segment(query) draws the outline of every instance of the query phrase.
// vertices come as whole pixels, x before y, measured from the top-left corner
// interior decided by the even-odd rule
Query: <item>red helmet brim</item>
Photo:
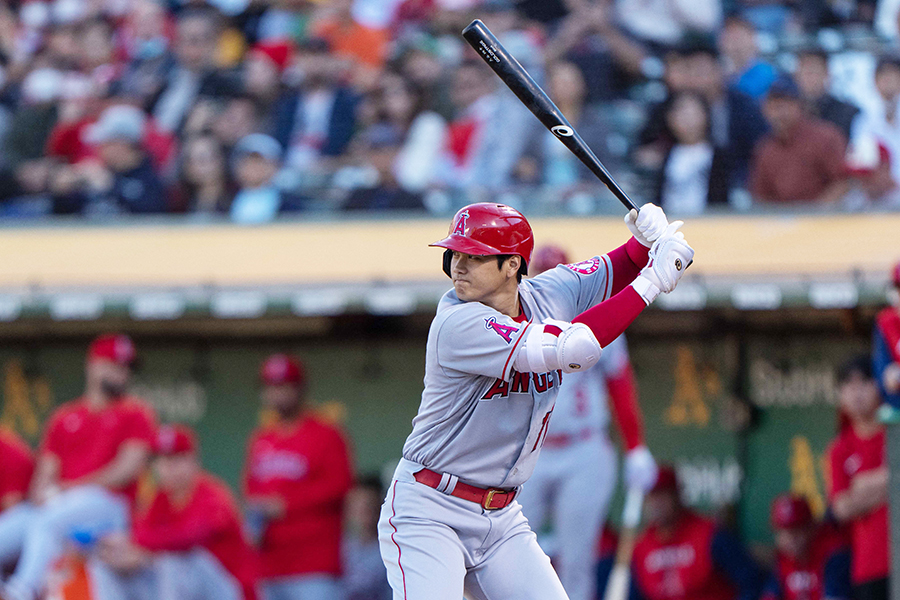
[[[439,247],[471,255],[499,255],[504,253],[499,250],[491,246],[470,238],[455,234],[429,245],[431,247]]]

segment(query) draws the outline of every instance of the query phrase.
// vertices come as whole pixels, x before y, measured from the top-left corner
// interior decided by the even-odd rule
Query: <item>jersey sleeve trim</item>
[[[533,321],[529,321],[525,326],[511,349],[503,368],[502,377],[503,380],[508,380],[511,375],[512,367],[514,363],[513,358],[516,352],[517,347],[523,339],[525,339],[528,329],[531,325]]]
[[[610,298],[612,294],[613,282],[613,275],[611,261],[608,255],[603,255],[601,256],[606,272],[606,285],[602,301]]]

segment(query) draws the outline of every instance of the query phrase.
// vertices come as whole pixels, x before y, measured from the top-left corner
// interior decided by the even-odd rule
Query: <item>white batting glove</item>
[[[663,211],[659,206],[649,203],[642,206],[639,211],[632,209],[625,217],[625,222],[632,235],[643,245],[649,248],[665,231],[669,224]]]
[[[649,492],[655,484],[658,474],[658,470],[656,462],[649,450],[646,446],[641,445],[626,453],[624,467],[624,480],[628,488],[637,488],[641,490],[645,493]]]
[[[638,292],[648,305],[661,293],[667,293],[672,291],[693,259],[694,251],[687,243],[684,238],[684,234],[677,230],[683,225],[683,221],[675,221],[667,227],[665,232],[652,244],[649,254],[650,261],[647,266],[642,269],[639,276],[632,282],[632,287]]]

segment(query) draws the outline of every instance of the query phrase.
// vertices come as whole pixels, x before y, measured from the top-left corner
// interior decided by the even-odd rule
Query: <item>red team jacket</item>
[[[767,588],[761,600],[824,600],[828,598],[850,598],[849,582],[847,577],[846,562],[847,547],[845,538],[832,528],[823,526],[817,530],[810,545],[810,554],[804,561],[798,561],[778,552],[772,582]],[[836,563],[843,559],[843,564]]]
[[[86,399],[81,398],[65,403],[55,410],[48,423],[40,452],[54,454],[60,461],[60,483],[74,482],[92,474],[109,464],[116,456],[123,443],[134,440],[144,442],[152,448],[155,432],[155,416],[151,407],[143,401],[133,397],[125,397],[110,404],[102,410],[96,411],[90,409]],[[137,480],[118,490],[133,502],[136,496]]]
[[[889,544],[888,507],[886,503],[871,512],[854,519],[850,525],[850,541],[852,554],[851,575],[854,585],[886,577],[889,573]],[[831,474],[831,485],[830,498],[850,488],[852,484],[853,477],[860,473],[885,466],[886,462],[885,449],[885,435],[883,430],[869,439],[861,439],[849,425],[843,430],[832,444],[829,450]]]
[[[7,497],[13,494],[19,495],[23,498],[27,496],[34,465],[31,449],[17,436],[12,432],[0,428],[0,511],[4,510],[4,503]]]
[[[243,536],[242,519],[234,497],[226,485],[210,474],[203,472],[190,498],[183,506],[176,506],[164,491],[158,492],[147,509],[136,516],[134,527],[134,537],[137,544],[152,551],[180,552],[199,547],[206,548],[241,585],[245,600],[256,600],[255,586],[258,570],[254,552]]]
[[[270,521],[263,535],[260,548],[262,578],[313,573],[341,575],[340,545],[344,498],[352,486],[353,478],[347,443],[339,430],[311,415],[305,415],[295,422],[264,427],[254,432],[249,442],[244,478],[244,489],[247,497],[278,495],[286,504],[286,514],[282,519]]]
[[[633,556],[634,573],[641,595],[648,600],[733,600],[736,596],[736,590],[729,580],[716,570],[712,557],[712,543],[717,528],[713,521],[691,512],[685,511],[672,538],[663,540],[655,526],[651,526],[641,535],[636,544]]]

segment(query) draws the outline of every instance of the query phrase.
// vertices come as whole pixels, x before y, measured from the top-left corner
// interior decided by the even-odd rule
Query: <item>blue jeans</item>
[[[290,576],[281,578],[265,580],[262,585],[262,600],[343,600],[344,594],[340,581],[335,577],[324,575],[311,575],[307,576]]]

